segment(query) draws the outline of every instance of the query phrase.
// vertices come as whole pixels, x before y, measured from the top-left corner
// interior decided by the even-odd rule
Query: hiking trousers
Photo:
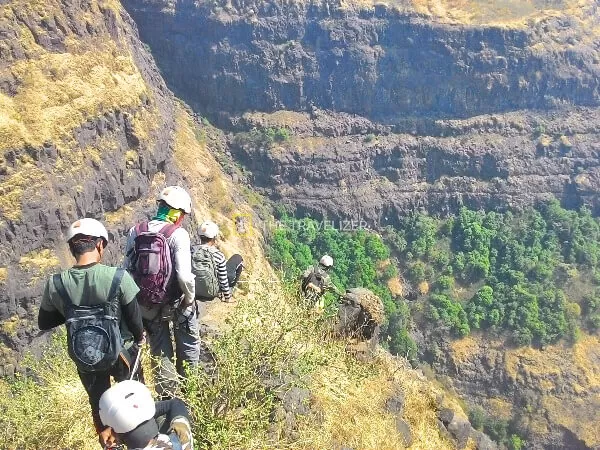
[[[99,412],[99,404],[100,398],[104,392],[110,388],[111,384],[111,375],[117,383],[118,382],[128,379],[138,350],[137,346],[133,345],[128,352],[122,352],[117,361],[108,371],[92,372],[86,372],[78,371],[79,377],[88,395],[94,423],[97,433],[99,433],[105,428],[100,419]],[[134,379],[143,382],[143,376],[141,368],[135,374]]]
[[[233,254],[226,262],[228,282],[231,289],[236,285],[239,280],[241,273],[243,269],[243,258],[238,254]]]
[[[178,376],[185,376],[185,365],[192,369],[198,365],[200,352],[200,344],[198,318],[198,311],[195,303],[184,309],[175,308],[166,318],[163,314],[158,314],[155,320],[144,320],[144,326],[147,332],[147,339],[153,359],[153,369],[156,379],[155,385],[157,394],[162,398],[170,398],[175,395],[178,382]],[[175,345],[175,352],[171,336],[171,323]]]

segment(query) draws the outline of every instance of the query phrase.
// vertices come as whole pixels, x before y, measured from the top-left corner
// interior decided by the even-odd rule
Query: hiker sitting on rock
[[[328,255],[324,255],[317,264],[306,269],[302,276],[301,283],[301,288],[303,297],[312,303],[317,310],[324,310],[324,295],[327,291],[331,291],[341,296],[341,293],[331,281],[329,273],[333,266],[333,258]]]
[[[196,298],[202,300],[211,300],[221,294],[223,302],[230,302],[232,297],[232,290],[239,280],[243,267],[243,258],[237,253],[227,260],[224,255],[216,246],[216,242],[219,231],[218,225],[211,221],[204,221],[199,228],[199,233],[201,244],[193,248],[192,253],[192,267],[195,275],[196,289]]]
[[[159,359],[156,369],[156,392],[165,399],[174,393],[177,385],[177,374],[185,376],[185,364],[192,368],[198,365],[200,353],[200,343],[197,308],[194,300],[195,294],[194,276],[191,269],[190,237],[188,233],[181,225],[186,215],[191,213],[191,196],[180,186],[169,186],[162,190],[157,200],[158,208],[153,220],[141,222],[129,230],[123,266],[129,271],[140,288],[138,298],[145,328],[147,332],[151,354]],[[173,364],[174,354],[170,328],[172,321],[177,359],[175,368]]]
[[[189,411],[184,402],[177,398],[164,401],[155,402],[148,388],[140,382],[127,380],[119,383],[107,390],[101,397],[99,414],[104,425],[108,427],[102,435],[104,442],[105,448],[114,448],[121,443],[125,444],[129,450],[139,449],[144,450],[193,450],[193,438]]]
[[[73,223],[67,231],[67,239],[70,250],[77,261],[73,267],[50,278],[46,284],[38,316],[38,325],[41,330],[48,330],[66,322],[68,353],[75,363],[82,383],[89,397],[95,429],[100,434],[104,429],[98,412],[100,397],[110,386],[110,376],[120,381],[128,378],[136,356],[144,340],[142,319],[136,298],[139,290],[134,281],[125,270],[100,264],[108,241],[108,234],[102,223],[90,218],[84,218]]]

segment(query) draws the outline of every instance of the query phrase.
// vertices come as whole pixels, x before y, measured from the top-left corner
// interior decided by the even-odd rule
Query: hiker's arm
[[[219,254],[220,257],[214,259],[217,267],[217,275],[220,288],[220,292],[223,293],[224,299],[226,301],[230,300],[232,296],[231,289],[229,285],[226,263],[224,255]]]
[[[38,318],[38,328],[43,331],[48,330],[65,323],[65,319],[63,315],[57,310],[53,311],[47,311],[44,309],[40,308]]]
[[[137,296],[139,289],[133,279],[128,273],[124,273],[122,278],[120,287],[121,295],[121,307],[122,317],[130,331],[133,334],[136,344],[142,341],[144,337],[141,311],[137,300]]]
[[[175,267],[178,283],[184,295],[183,305],[189,305],[193,303],[195,296],[195,276],[192,272],[191,263],[191,245],[189,235],[183,228],[179,228],[172,236],[173,236]]]
[[[52,304],[51,299],[50,281],[46,283],[38,316],[38,328],[43,331],[48,330],[65,323],[65,318],[61,312]]]
[[[141,312],[137,300],[133,300],[126,305],[122,307],[122,312],[123,318],[128,328],[133,335],[136,343],[142,342],[144,338],[144,330],[143,326]]]
[[[334,292],[336,295],[341,296],[343,295],[343,292],[339,290],[335,284],[330,281],[329,287],[330,291]]]

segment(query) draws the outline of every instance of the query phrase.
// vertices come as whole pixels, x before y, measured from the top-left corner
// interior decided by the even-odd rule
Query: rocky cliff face
[[[588,34],[597,23],[588,23],[575,16],[546,14],[528,27],[482,26],[461,26],[440,23],[413,12],[413,2],[403,1],[393,6],[345,3],[326,1],[321,3],[244,1],[168,1],[126,0],[124,4],[139,25],[143,40],[149,44],[167,80],[179,95],[213,115],[223,112],[229,115],[245,111],[308,110],[311,106],[362,115],[371,118],[423,115],[461,117],[526,108],[547,108],[563,103],[592,106],[600,104],[598,42]],[[598,3],[592,1],[581,14],[599,15]],[[566,9],[566,2],[552,2],[556,12]]]
[[[248,209],[208,150],[223,144],[223,136],[210,126],[199,130],[187,111],[175,103],[152,58],[138,38],[136,26],[117,1],[105,0],[31,2],[23,1],[1,2],[0,10],[0,375],[12,375],[18,368],[18,354],[39,337],[36,327],[37,308],[47,274],[72,264],[62,233],[78,217],[94,217],[103,221],[109,230],[108,263],[120,263],[126,230],[137,221],[154,212],[156,195],[167,183],[188,186],[193,195],[195,213],[185,224],[194,236],[196,218],[212,217],[225,227],[234,227],[232,215]],[[249,267],[266,267],[258,235],[242,241],[230,231],[231,236],[223,244],[249,255]],[[223,198],[218,202],[207,203],[211,194]]]
[[[574,208],[586,203],[596,213],[600,212],[598,200],[598,137],[600,118],[596,109],[579,108],[550,113],[515,113],[481,116],[463,120],[440,120],[414,125],[427,128],[428,136],[393,132],[399,127],[383,126],[358,117],[317,111],[291,117],[248,115],[244,117],[250,127],[291,127],[293,137],[283,143],[267,144],[251,134],[238,134],[232,147],[234,154],[251,172],[255,185],[278,201],[290,204],[299,212],[319,216],[364,219],[377,225],[395,224],[402,215],[415,209],[444,214],[454,212],[463,205],[473,208],[498,209],[521,207],[550,196],[560,197],[567,206]]]
[[[124,3],[138,23],[144,40],[149,44],[170,86],[198,110],[237,132],[267,125],[291,129],[292,139],[279,145],[236,138],[231,151],[252,173],[251,180],[273,199],[290,203],[298,212],[321,216],[364,218],[373,223],[395,223],[398,216],[416,208],[444,214],[464,205],[476,208],[506,208],[529,204],[553,194],[570,207],[586,204],[598,213],[597,141],[600,121],[597,107],[600,103],[600,43],[598,2],[582,2],[574,9],[566,2],[553,2],[553,8],[519,23],[484,25],[447,23],[416,13],[410,3],[389,8],[381,4],[370,7],[329,3],[319,4],[264,2],[213,3],[128,0]],[[269,118],[253,111],[274,112]]]
[[[506,349],[501,341],[475,336],[451,342],[442,337],[438,331],[426,332],[426,340],[423,344],[424,358],[429,360],[444,383],[472,402],[483,406],[485,412],[501,419],[511,422],[521,435],[528,436],[528,449],[565,449],[582,450],[597,448],[600,438],[596,424],[600,414],[596,399],[599,393],[598,374],[599,351],[600,345],[596,337],[585,336],[574,345],[555,345],[540,349],[525,348],[517,349]]]
[[[164,171],[170,177],[175,171],[170,167],[170,135],[174,127],[174,111],[170,95],[150,55],[139,43],[135,26],[117,2],[98,0],[64,4],[58,1],[46,2],[12,1],[0,6],[0,192],[0,264],[2,272],[0,299],[1,340],[4,354],[30,340],[35,310],[46,273],[70,261],[64,245],[62,232],[77,216],[99,217],[143,196],[158,173]],[[111,248],[121,242],[126,223],[111,227]],[[14,358],[7,358],[2,371],[10,374],[15,368]],[[63,249],[57,258],[53,248]]]
[[[287,204],[299,214],[367,220],[373,224],[393,224],[406,212],[419,209],[442,214],[453,212],[463,204],[472,208],[503,209],[528,205],[549,196],[559,197],[568,208],[586,205],[599,215],[600,55],[600,4],[597,0],[460,2],[418,0],[385,4],[342,2],[303,3],[299,2],[126,0],[124,4],[138,24],[143,41],[149,44],[171,88],[201,112],[233,132],[229,145],[234,157],[243,164],[249,181],[272,199]],[[600,441],[589,423],[595,423],[597,386],[595,370],[597,342],[587,339],[573,349],[553,347],[543,350],[504,350],[502,343],[451,343],[433,332],[426,335],[423,347],[436,370],[460,393],[498,417],[514,420],[532,448],[594,449]],[[434,343],[439,347],[433,359],[426,346]]]

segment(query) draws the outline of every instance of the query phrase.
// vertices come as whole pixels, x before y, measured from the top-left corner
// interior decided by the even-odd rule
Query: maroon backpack
[[[135,226],[136,237],[134,242],[131,273],[140,290],[138,300],[142,303],[148,305],[158,305],[166,303],[173,299],[169,296],[171,281],[174,274],[173,265],[173,257],[167,240],[180,226],[169,223],[156,233],[148,230],[148,222],[143,222]]]

